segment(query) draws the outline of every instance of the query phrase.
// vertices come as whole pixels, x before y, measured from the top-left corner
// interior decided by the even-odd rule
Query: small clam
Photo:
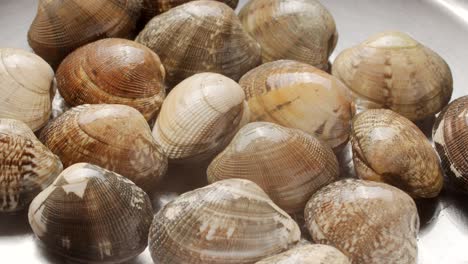
[[[415,264],[417,259],[417,234],[419,230],[419,219],[416,206],[412,198],[399,189],[383,183],[351,179],[347,179],[333,183],[323,188],[314,194],[306,206],[305,213],[306,223],[314,241],[318,243],[328,244],[335,247],[345,254],[350,259],[351,263],[368,264],[396,263],[403,264]]]
[[[381,109],[373,109],[362,112],[355,117],[352,123],[351,139],[353,154],[353,159],[356,173],[361,179],[385,182],[395,186],[405,191],[413,197],[418,198],[429,198],[437,196],[443,187],[443,178],[438,157],[425,135],[409,120],[391,110]]]
[[[165,71],[158,56],[145,46],[129,40],[109,38],[97,41],[80,48],[67,56],[58,69],[56,77],[58,89],[65,100],[71,106],[76,106],[84,104],[123,104],[131,106],[139,110],[148,121],[155,117],[165,96]]]
[[[262,48],[262,54],[263,62],[269,62],[282,59],[289,59],[299,61],[313,65],[323,70],[327,70],[329,67],[328,59],[336,46],[338,35],[333,17],[330,13],[319,1],[313,0],[250,0],[242,9],[239,14],[240,19],[244,27],[249,34],[258,41]]]
[[[53,181],[62,170],[62,164],[59,159],[38,140],[31,129],[23,122],[11,119],[0,119],[0,212],[12,212],[24,209],[32,200],[35,196],[53,182]]]
[[[303,210],[306,203],[314,192],[338,178],[339,174],[338,162],[331,148],[314,137],[296,129],[286,128],[275,124],[263,122],[255,122],[246,125],[238,132],[228,147],[213,160],[208,168],[208,181],[212,182],[232,178],[241,178],[253,181],[259,185],[279,207],[289,213],[294,213]]]
[[[414,121],[430,117],[437,113],[449,102],[453,88],[453,83],[450,69],[446,62],[436,53],[406,34],[399,32],[384,32],[373,36],[357,46],[347,49],[338,56],[333,65],[333,74],[345,83],[351,90],[359,109],[380,108],[388,108]]]
[[[310,244],[294,248],[283,253],[273,256],[269,257],[258,262],[255,264],[350,264],[349,260],[345,255],[335,248],[331,246],[318,244]]]
[[[437,152],[442,161],[442,165],[447,175],[462,187],[466,191],[468,191],[468,95],[454,100],[439,116],[436,120],[433,133],[433,138]]]
[[[84,105],[73,108],[49,123],[42,132],[41,139],[47,147],[60,157],[65,167],[80,162],[88,162],[116,172],[128,178],[147,191],[151,191],[165,173],[167,168],[167,159],[163,153],[161,148],[152,137],[150,127],[142,115],[134,108],[123,105],[113,105],[98,104],[94,105]]]
[[[30,205],[28,217],[32,230],[48,250],[62,255],[69,259],[86,263],[119,263],[132,258],[141,253],[147,247],[147,236],[153,214],[150,200],[146,193],[127,179],[115,173],[87,163],[78,163],[68,168],[61,173],[55,182],[38,195]]]
[[[157,213],[150,228],[149,247],[154,263],[175,264],[183,263],[198,264],[231,264],[253,263],[273,254],[279,253],[298,242],[300,238],[300,231],[298,225],[292,220],[290,216],[274,204],[260,187],[250,181],[238,179],[232,179],[217,182],[206,187],[186,193],[169,203]]]
[[[338,79],[308,64],[287,60],[281,60],[262,65],[250,71],[241,78],[240,83],[246,94],[250,110],[250,121],[264,121],[276,123],[287,127],[300,129],[323,140],[335,150],[346,144],[348,140],[352,115],[354,111],[347,89]]]
[[[238,130],[246,121],[248,114],[248,109],[244,103],[244,93],[240,86],[232,80],[219,74],[213,73],[201,73],[188,78],[175,87],[168,95],[163,105],[153,130],[153,135],[171,161],[188,162],[206,160],[218,154],[229,142]]]
[[[259,44],[244,31],[240,22],[234,11],[225,4],[217,1],[191,1],[168,11],[152,19],[138,36],[135,41],[147,46],[159,55],[167,72],[167,80],[171,88],[183,80],[194,74],[204,72],[213,72],[222,74],[237,81],[243,74],[261,63],[261,52]]]

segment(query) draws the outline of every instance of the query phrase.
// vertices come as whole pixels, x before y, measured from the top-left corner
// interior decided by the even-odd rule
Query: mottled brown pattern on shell
[[[357,115],[353,120],[351,138],[353,157],[356,173],[362,179],[386,182],[399,188],[416,198],[429,198],[437,196],[443,187],[443,177],[438,158],[428,139],[411,121],[390,110],[379,109],[365,111]]]
[[[141,112],[147,120],[153,119],[157,113],[165,96],[165,71],[157,54],[141,44],[129,40],[112,38],[97,41],[80,48],[72,53],[61,63],[56,75],[58,88],[62,96],[69,105],[74,106],[85,104],[97,104],[101,103],[114,104],[122,104],[132,106]]]
[[[326,145],[314,137],[299,130],[286,128],[275,124],[263,122],[255,122],[246,125],[238,132],[228,147],[213,160],[207,170],[208,181],[212,182],[232,178],[240,178],[250,180],[259,185],[280,208],[290,213],[303,211],[305,204],[314,192],[338,178],[339,174],[338,162],[332,150]]]
[[[28,40],[29,44],[34,51],[48,62],[53,68],[57,68],[62,60],[70,53],[77,48],[86,44],[102,38],[113,37],[122,37],[126,38],[131,37],[136,26],[137,19],[139,18],[142,4],[142,0],[39,0],[38,8],[36,16],[29,29],[28,36]]]
[[[150,128],[144,118],[136,109],[122,105],[111,105],[99,104],[97,105],[84,105],[73,108],[49,123],[42,132],[41,139],[47,147],[60,157],[65,167],[80,162],[88,162],[116,172],[128,178],[147,191],[151,191],[166,172],[167,168],[167,159],[161,148],[152,137]]]
[[[217,182],[206,187],[183,194],[168,204],[156,214],[150,229],[149,242],[149,247],[154,263],[175,264],[183,263],[200,264],[234,264],[253,263],[263,258],[283,251],[298,242],[300,238],[300,231],[298,225],[292,220],[290,216],[274,204],[260,187],[250,181],[238,179],[232,179]]]
[[[134,257],[141,253],[147,246],[147,236],[153,214],[150,199],[144,191],[127,179],[115,173],[87,163],[79,163],[68,168],[56,179],[54,183],[38,195],[31,204],[28,215],[30,224],[35,234],[44,244],[48,250],[63,255],[69,259],[75,260],[85,263],[119,263]]]
[[[261,63],[261,52],[260,47],[244,30],[234,11],[225,4],[215,1],[193,1],[172,9],[152,19],[138,36],[135,41],[147,46],[159,55],[167,72],[167,81],[171,88],[192,75],[201,72],[213,72],[222,74],[236,81],[245,73]]]
[[[331,246],[326,245],[314,244],[310,244],[297,247],[280,254],[273,256],[269,257],[258,262],[255,264],[350,264],[349,260],[345,255],[335,248]]]
[[[352,264],[380,264],[384,263],[407,264],[415,264],[417,259],[417,234],[419,230],[419,219],[416,206],[412,198],[399,189],[386,184],[375,182],[351,179],[347,179],[329,185],[314,194],[306,206],[305,213],[306,223],[314,241],[318,243],[332,245],[348,256]]]

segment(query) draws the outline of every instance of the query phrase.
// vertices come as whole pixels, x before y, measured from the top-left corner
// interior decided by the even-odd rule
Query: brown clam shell
[[[326,245],[314,244],[309,244],[307,245],[299,246],[287,251],[280,254],[269,257],[258,262],[255,264],[349,264],[351,263],[345,255],[335,248],[331,246]]]

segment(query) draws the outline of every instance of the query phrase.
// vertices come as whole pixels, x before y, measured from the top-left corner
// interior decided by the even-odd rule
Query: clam
[[[28,40],[29,44],[33,50],[55,68],[56,68],[65,57],[74,50],[79,47],[99,39],[110,37],[131,37],[136,26],[136,22],[140,15],[142,4],[141,0],[39,0],[37,13],[29,29],[28,36]]]
[[[188,78],[175,87],[168,95],[162,107],[153,130],[153,136],[162,147],[171,162],[196,162],[210,159],[221,151],[230,141],[238,130],[248,120],[248,109],[244,101],[244,92],[236,82],[222,75],[214,73],[200,73]]]
[[[35,54],[20,49],[4,48],[0,48],[0,55],[1,59],[0,66],[0,118],[4,118],[20,120],[27,124],[33,131],[37,131],[46,124],[49,119],[52,110],[51,106],[51,102],[54,95],[54,73],[51,67],[45,61]]]
[[[138,110],[149,120],[155,117],[165,96],[165,71],[157,54],[141,44],[129,40],[109,38],[97,41],[78,49],[65,58],[58,69],[56,77],[58,89],[65,100],[69,105],[74,106],[85,104],[122,104],[132,106]]]
[[[150,199],[144,191],[127,179],[115,173],[94,165],[85,163],[78,163],[64,170],[53,183],[38,195],[31,204],[28,215],[30,226],[35,234],[48,250],[64,256],[68,259],[85,263],[119,263],[132,258],[141,253],[147,247],[147,236],[153,214]]]
[[[345,255],[335,248],[331,246],[318,244],[310,244],[297,247],[277,255],[269,257],[258,262],[255,264],[295,264],[293,263],[302,264],[350,264],[349,260]]]
[[[416,125],[409,120],[391,110],[381,109],[370,109],[359,114],[353,119],[352,126],[351,141],[353,153],[353,159],[356,173],[361,179],[385,182],[403,190],[415,198],[429,198],[437,196],[443,187],[443,177],[438,158],[429,141]]]
[[[287,213],[283,211],[273,203],[262,189],[251,181],[239,179],[231,179],[217,182],[206,187],[183,194],[162,208],[155,216],[150,229],[149,240],[149,248],[154,262],[168,264],[184,263],[199,264],[209,264],[252,263],[273,254],[279,253],[298,242],[300,238],[300,231],[298,226]]]
[[[167,159],[162,150],[152,137],[150,127],[142,115],[134,108],[123,105],[115,105],[98,104],[94,105],[84,105],[73,108],[49,123],[42,132],[40,138],[49,149],[60,157],[65,167],[81,162],[92,163],[125,176],[146,191],[151,191],[166,172],[167,168]]]
[[[333,74],[349,87],[359,109],[385,108],[390,109],[404,116],[413,121],[420,120],[430,117],[439,112],[450,100],[453,88],[452,74],[448,65],[438,54],[404,33],[398,32],[384,32],[373,36],[357,46],[344,50],[336,59],[333,65]]]
[[[281,60],[262,65],[250,71],[241,78],[240,83],[246,94],[250,111],[250,121],[263,121],[272,122],[287,127],[300,129],[323,140],[336,151],[348,142],[350,123],[354,109],[346,87],[336,78],[308,64],[287,60]]]
[[[264,122],[253,122],[240,129],[227,148],[212,161],[207,171],[209,182],[232,178],[240,178],[250,180],[259,185],[279,207],[289,213],[294,213],[303,210],[306,203],[314,192],[338,178],[339,174],[338,162],[331,148],[314,137],[296,129],[286,128],[275,124]]]
[[[439,116],[436,120],[433,132],[433,138],[437,152],[442,161],[442,166],[447,175],[466,191],[468,191],[468,95],[454,100]]]
[[[246,31],[259,42],[262,48],[262,58],[264,63],[284,59],[289,59],[299,61],[313,65],[323,70],[328,70],[329,66],[328,59],[336,46],[338,35],[333,17],[330,13],[319,1],[313,0],[250,0],[242,9],[239,14],[240,19]]]
[[[204,72],[213,72],[222,74],[237,81],[243,74],[261,63],[261,55],[260,46],[243,30],[240,22],[234,11],[225,4],[217,1],[191,1],[168,11],[152,19],[138,36],[135,41],[147,46],[159,55],[167,72],[167,81],[171,88],[183,80],[194,74]]]
[[[57,156],[47,149],[36,137],[31,129],[24,123],[20,121],[11,119],[0,119],[0,212],[13,212],[21,210],[28,206],[35,196],[53,182],[53,181],[62,170],[62,164]]]
[[[346,255],[351,263],[368,264],[396,263],[403,264],[415,264],[417,259],[417,235],[419,228],[419,219],[416,206],[412,198],[402,191],[392,186],[383,183],[351,179],[347,179],[330,184],[314,194],[306,206],[305,213],[306,223],[314,242],[334,246]]]

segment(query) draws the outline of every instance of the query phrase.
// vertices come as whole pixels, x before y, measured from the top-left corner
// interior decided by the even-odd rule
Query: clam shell
[[[162,147],[170,161],[181,162],[191,162],[207,160],[220,152],[229,142],[241,126],[248,120],[248,110],[244,102],[244,93],[240,86],[232,80],[219,74],[211,73],[201,73],[188,78],[175,87],[168,95],[163,105],[153,130],[153,136]]]
[[[150,228],[149,247],[154,263],[174,264],[178,263],[205,264],[253,263],[267,256],[281,252],[299,241],[300,237],[300,231],[298,225],[291,219],[289,215],[276,206],[261,189],[259,186],[250,181],[238,179],[232,179],[217,182],[206,187],[186,193],[168,204],[157,213]]]
[[[338,79],[310,65],[290,60],[281,60],[262,65],[250,71],[242,77],[239,83],[245,91],[249,106],[251,121],[265,121],[275,123],[287,127],[300,129],[323,140],[335,150],[346,144],[349,136],[351,118],[354,111],[347,89]]]
[[[384,263],[413,264],[417,262],[417,243],[416,239],[419,228],[419,219],[416,206],[413,200],[401,190],[386,184],[375,182],[351,179],[347,179],[330,184],[314,194],[306,206],[305,212],[306,224],[315,242],[334,246],[346,255],[352,263],[367,264],[380,264]]]
[[[100,104],[100,103],[129,105],[137,109],[149,120],[155,117],[165,97],[165,71],[158,56],[148,48],[135,42],[123,39],[111,39],[97,41],[80,48],[69,55],[61,64],[57,72],[57,85],[61,95],[69,105],[74,106],[85,104]]]
[[[35,234],[45,246],[49,250],[62,255],[70,259],[86,263],[119,263],[134,257],[141,253],[147,246],[147,236],[153,215],[150,200],[146,193],[127,179],[115,173],[87,163],[80,163],[72,166],[63,171],[53,184],[38,195],[31,204],[28,216],[31,227]]]
[[[35,196],[53,182],[53,181],[62,170],[62,164],[59,159],[38,140],[30,128],[24,123],[20,121],[11,119],[0,119],[0,212],[14,212],[26,208]]]
[[[384,32],[373,36],[357,46],[347,49],[338,55],[333,65],[333,74],[347,85],[352,92],[359,109],[380,108],[388,108],[414,121],[430,117],[440,111],[450,100],[453,88],[452,74],[448,65],[438,54],[404,33],[398,32]]]
[[[65,167],[81,162],[88,162],[116,172],[128,178],[147,191],[151,191],[166,172],[167,168],[167,160],[161,148],[152,137],[150,128],[143,116],[136,109],[122,105],[112,105],[98,104],[96,105],[84,105],[73,108],[49,123],[43,131],[40,137],[44,144],[60,157]]]
[[[385,182],[395,186],[405,191],[413,197],[418,198],[429,198],[437,196],[443,187],[443,177],[438,158],[428,139],[411,121],[390,110],[380,109],[375,109],[362,112],[355,117],[352,124],[351,140],[353,153],[353,159],[356,173],[361,179]]]
[[[258,264],[312,264],[350,264],[349,260],[345,255],[335,248],[331,246],[326,245],[314,244],[306,245],[294,248],[285,252],[262,260],[255,263]]]
[[[250,180],[259,185],[280,208],[290,213],[301,211],[312,194],[322,187],[337,179],[339,175],[338,163],[332,149],[314,137],[299,130],[286,128],[275,124],[263,122],[253,122],[241,128],[227,148],[212,161],[207,171],[209,182],[232,178],[240,178]]]
[[[4,48],[0,48],[0,118],[16,119],[24,122],[34,131],[38,130],[46,124],[52,111],[51,102],[54,95],[53,87],[54,79],[54,73],[51,67],[37,55],[20,49]]]
[[[241,24],[234,11],[225,4],[215,1],[192,1],[172,9],[167,12],[152,19],[138,36],[135,41],[147,46],[159,55],[167,72],[167,79],[169,86],[173,87],[183,80],[197,73],[206,72],[220,73],[236,81],[245,73],[261,63],[261,52],[260,47],[243,29]]]

